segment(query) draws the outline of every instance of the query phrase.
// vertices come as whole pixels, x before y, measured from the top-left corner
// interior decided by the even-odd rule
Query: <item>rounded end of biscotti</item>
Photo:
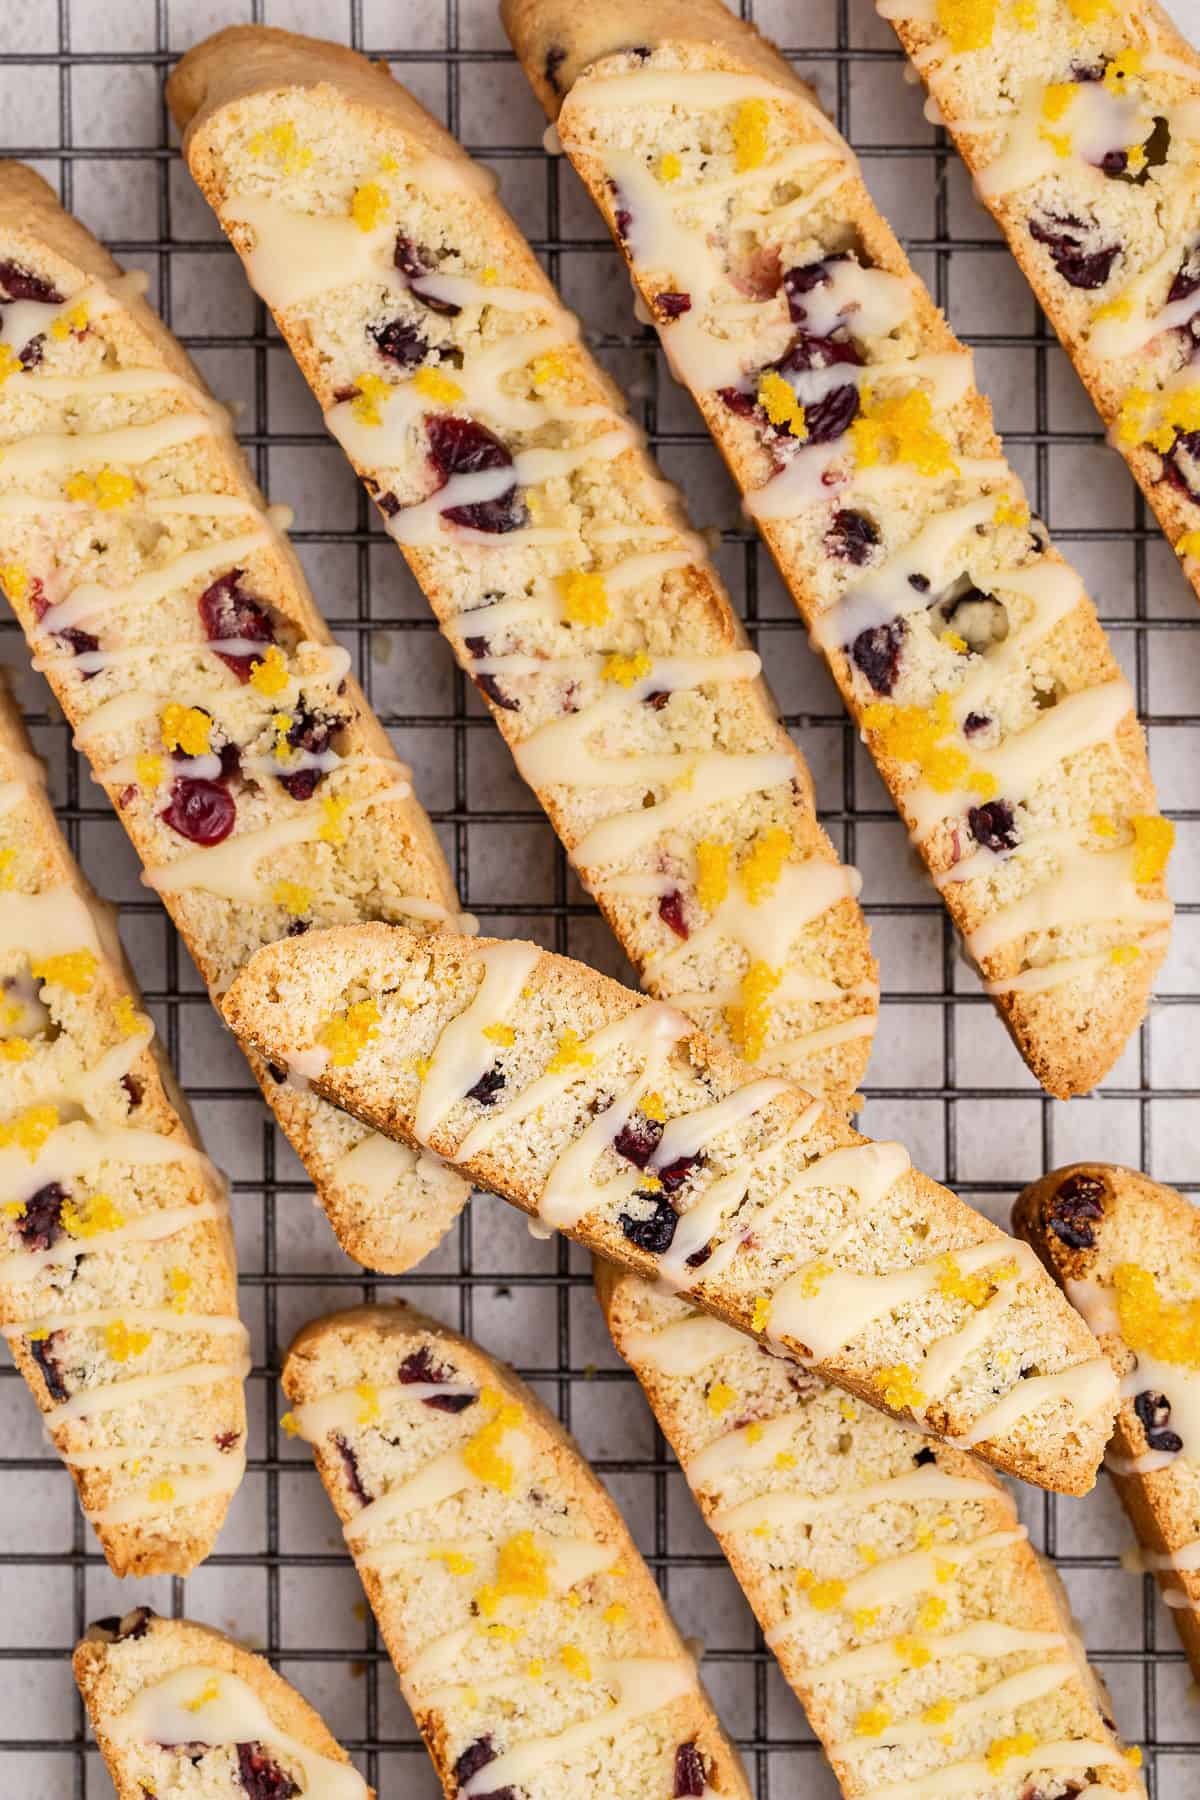
[[[271,27],[238,24],[229,26],[206,38],[186,52],[167,79],[164,92],[168,107],[179,129],[184,132],[205,103],[213,77],[224,57],[237,57],[246,50],[259,48],[273,36]]]
[[[20,203],[59,206],[59,198],[55,190],[37,171],[20,161],[9,159],[0,159],[0,202],[11,204]]]
[[[1130,1183],[1140,1179],[1135,1171],[1116,1165],[1093,1162],[1079,1162],[1050,1171],[1022,1191],[1013,1205],[1012,1224],[1015,1233],[1029,1243],[1058,1282],[1087,1278],[1104,1223],[1119,1192]]]

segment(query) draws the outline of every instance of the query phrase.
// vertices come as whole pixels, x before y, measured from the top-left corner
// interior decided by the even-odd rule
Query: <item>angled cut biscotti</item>
[[[771,1355],[729,1327],[639,1279],[597,1263],[596,1283],[616,1347],[634,1370],[789,1682],[806,1708],[848,1799],[909,1800],[950,1793],[1009,1800],[1009,1795],[1079,1791],[1070,1784],[1092,1770],[1110,1793],[1144,1795],[1145,1789],[1114,1737],[1109,1699],[1091,1673],[1055,1577],[1043,1571],[1006,1489],[970,1455],[928,1441]]]
[[[484,173],[388,73],[349,50],[274,30],[236,27],[188,52],[167,86],[190,166],[317,395],[329,426],[367,483],[449,638],[648,991],[678,1004],[749,1057],[832,1095],[848,1095],[865,1065],[876,1008],[875,976],[853,872],[841,866],[815,817],[809,772],[779,720],[710,556],[649,456],[610,381],[600,370]]]
[[[1171,917],[1161,874],[1173,831],[1159,815],[1133,699],[1077,575],[1051,547],[1004,458],[970,363],[869,197],[851,151],[776,50],[716,0],[680,4],[507,0],[503,12],[511,37],[571,159],[615,234],[676,373],[690,388],[886,780],[904,820],[1016,1044],[1043,1085],[1061,1097],[1090,1088],[1111,1066],[1143,1013]]]
[[[1121,1375],[1121,1399],[1112,1446],[1106,1465],[1142,1547],[1139,1566],[1155,1572],[1194,1670],[1200,1675],[1200,1302],[1200,1215],[1183,1196],[1135,1171],[1111,1165],[1085,1163],[1054,1171],[1026,1189],[1015,1204],[1014,1228],[1031,1244],[1089,1324]]]
[[[229,421],[178,344],[105,251],[31,169],[3,162],[0,180],[0,581],[83,749],[214,994],[259,944],[315,924],[382,916],[431,926],[457,918],[454,890],[430,822],[413,798],[406,775],[315,606],[299,564],[253,482]],[[376,1268],[404,1270],[428,1250],[460,1209],[468,1190],[431,1162],[414,1160],[256,1063],[266,1098],[311,1173],[344,1247]]]
[[[1090,1488],[1116,1404],[1113,1371],[1031,1254],[911,1166],[900,1144],[872,1144],[794,1083],[757,1075],[673,1008],[643,1001],[617,983],[526,943],[416,936],[395,928],[369,926],[327,931],[306,946],[272,945],[253,958],[226,996],[225,1014],[234,1031],[376,1128],[436,1151],[469,1177],[613,1261],[674,1286],[738,1327],[776,1344],[864,1398],[973,1446],[999,1466],[1066,1492]]]
[[[123,1616],[96,1622],[74,1651],[74,1673],[119,1800],[222,1800],[223,1796],[277,1800],[303,1795],[315,1800],[374,1800],[374,1794],[311,1706],[267,1662],[217,1630],[185,1620],[160,1618],[144,1606]]]
[[[516,1376],[467,1340],[408,1307],[363,1307],[318,1320],[301,1330],[288,1353],[282,1381],[294,1408],[285,1423],[310,1443],[407,1699],[448,1794],[464,1800],[510,1793],[528,1800],[574,1800],[585,1793],[641,1800],[691,1795],[750,1800],[738,1755],[720,1728],[695,1667],[618,1512],[567,1434]]]
[[[210,1550],[245,1468],[247,1338],[238,1316],[233,1242],[222,1178],[203,1154],[187,1106],[157,1046],[108,912],[90,890],[62,838],[9,690],[0,686],[0,1329],[45,1418],[50,1439],[74,1477],[84,1509],[116,1574],[188,1573]]]
[[[1200,591],[1200,388],[1193,361],[1200,330],[1200,58],[1156,0],[1087,5],[1080,0],[1040,0],[1036,7],[948,6],[927,0],[879,0],[973,176],[976,194],[993,213],[1119,449],[1180,557],[1192,585]]]

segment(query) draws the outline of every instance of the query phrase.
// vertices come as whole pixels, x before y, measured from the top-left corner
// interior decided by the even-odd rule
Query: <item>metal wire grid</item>
[[[172,1062],[189,1074],[196,1026],[207,1077],[186,1082],[220,1161],[232,1131],[243,1306],[256,1338],[249,1470],[239,1523],[192,1582],[113,1583],[70,1496],[68,1479],[35,1431],[13,1370],[4,1368],[6,1449],[0,1460],[0,1567],[3,1573],[0,1787],[31,1799],[111,1793],[64,1668],[70,1645],[93,1617],[151,1597],[160,1610],[217,1621],[257,1581],[261,1645],[315,1699],[383,1795],[437,1791],[368,1616],[347,1629],[330,1624],[326,1582],[353,1582],[330,1532],[316,1545],[293,1503],[298,1491],[320,1518],[315,1476],[277,1433],[279,1353],[302,1318],[376,1294],[405,1292],[503,1351],[505,1307],[539,1316],[539,1339],[522,1370],[576,1430],[625,1508],[679,1619],[707,1637],[706,1676],[745,1754],[761,1800],[836,1791],[804,1722],[691,1507],[668,1451],[602,1339],[584,1261],[562,1241],[530,1246],[498,1203],[480,1200],[444,1249],[402,1282],[369,1278],[339,1255],[319,1220],[308,1244],[304,1175],[276,1134],[247,1075],[205,1031],[207,1001],[158,904],[133,892],[121,905],[123,924]],[[920,1137],[919,1159],[999,1218],[1019,1181],[1107,1141],[1115,1117],[1124,1158],[1196,1192],[1179,1104],[1196,1102],[1194,1074],[1177,1056],[1200,986],[1178,971],[1157,1004],[1169,1027],[1159,1048],[1150,1024],[1101,1097],[1062,1113],[1005,1055],[986,1000],[959,966],[953,934],[935,897],[869,877],[864,897],[877,934],[931,962],[937,976],[916,993],[894,986],[908,971],[885,951],[881,1045],[899,1031],[904,1079],[866,1081],[867,1129]],[[438,671],[448,708],[382,711],[404,754],[425,741],[450,750],[443,802],[430,807],[449,850],[464,903],[491,929],[524,929],[553,947],[619,963],[525,790],[481,806],[478,754],[491,758],[490,724],[418,605],[372,603],[399,563],[358,491],[347,524],[292,533],[310,562],[331,548],[353,565],[353,609],[335,622],[370,692],[388,645]],[[82,166],[103,160],[122,184],[153,168],[143,229],[111,241],[118,256],[149,268],[169,323],[193,253],[230,254],[213,241],[179,234],[180,175],[161,100],[152,142],[78,142],[76,84],[124,68],[163,78],[179,48],[225,18],[192,0],[135,0],[111,13],[87,0],[29,0],[0,57],[0,96],[45,78],[57,85],[57,141],[10,145],[4,153],[41,162],[72,208]],[[1108,1494],[1073,1504],[1025,1491],[1023,1515],[1066,1579],[1096,1662],[1113,1685],[1124,1730],[1144,1743],[1154,1800],[1184,1796],[1200,1738],[1183,1705],[1187,1667],[1152,1585],[1117,1587],[1115,1550],[1124,1537]],[[1163,655],[1195,674],[1200,613],[1151,575],[1159,539],[1138,497],[1128,526],[1055,520],[1054,453],[1100,443],[1090,413],[1067,427],[1057,423],[1052,375],[1062,355],[1030,302],[1034,328],[964,333],[976,350],[1032,355],[1033,425],[1006,433],[1054,536],[1093,569],[1132,548],[1131,589],[1105,618],[1133,681],[1156,760],[1179,764],[1200,718],[1153,707]],[[436,74],[446,124],[507,178],[544,167],[544,230],[530,234],[556,282],[577,257],[601,280],[614,267],[608,237],[566,232],[569,172],[535,146],[472,143],[462,77],[482,67],[503,82],[511,55],[480,22],[491,0],[441,0],[438,6],[252,0],[251,18],[341,37],[391,62],[437,107]],[[777,0],[760,0],[759,19],[813,78],[877,182],[899,163],[934,194],[933,233],[908,237],[944,306],[951,300],[951,261],[1006,254],[977,213],[966,232],[952,225],[955,157],[942,132],[882,143],[851,87],[877,64],[898,87],[901,59],[863,0],[836,0],[780,23]],[[835,743],[842,767],[822,788],[823,819],[853,861],[875,827],[895,828],[830,687],[785,718],[804,746]],[[130,860],[43,690],[30,687],[29,725],[50,761],[69,841],[104,891]],[[280,348],[257,302],[250,331],[182,334],[194,355],[250,352],[254,383],[243,438],[270,493],[270,455],[325,442],[311,411],[300,430],[271,429]],[[807,659],[795,613],[773,600],[755,534],[737,523],[722,532],[722,565],[775,681]],[[700,424],[655,388],[660,368],[651,333],[621,326],[591,340],[634,372],[645,428],[675,474],[708,454]],[[507,874],[520,842],[548,877],[498,891],[478,847],[480,826],[503,834]],[[980,1173],[979,1131],[1021,1144],[1019,1171]],[[907,1068],[908,1043],[926,1026],[934,1008],[941,1072]],[[3,620],[0,654],[20,670],[25,658],[13,621]],[[1180,905],[1181,963],[1200,902]],[[979,1063],[979,1042],[1002,1058],[998,1084]],[[1200,813],[1171,806],[1183,838]],[[230,260],[222,271],[230,294],[243,280]],[[877,867],[897,863],[894,834]],[[311,1591],[314,1619],[296,1628]],[[129,29],[127,45],[97,42]]]

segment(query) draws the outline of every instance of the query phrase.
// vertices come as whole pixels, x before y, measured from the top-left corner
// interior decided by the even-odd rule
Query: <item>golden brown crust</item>
[[[1071,1297],[1074,1282],[1094,1283],[1111,1293],[1113,1270],[1130,1263],[1148,1270],[1160,1285],[1188,1295],[1200,1280],[1200,1213],[1185,1197],[1138,1171],[1108,1164],[1083,1162],[1054,1170],[1023,1190],[1013,1208],[1014,1231],[1032,1245],[1051,1274]],[[1123,1390],[1111,1447],[1109,1474],[1142,1546],[1155,1555],[1177,1551],[1200,1538],[1200,1462],[1183,1458],[1142,1474],[1125,1467],[1152,1448],[1136,1407],[1136,1393]],[[1183,1590],[1191,1606],[1172,1608],[1172,1617],[1195,1671],[1200,1675],[1200,1569],[1156,1571],[1163,1592]],[[1102,1347],[1124,1377],[1131,1375],[1138,1362],[1114,1324],[1114,1328],[1097,1332]]]
[[[577,10],[566,0],[503,0],[502,17],[522,64],[549,116],[556,118],[576,77],[619,49],[673,47],[700,57],[705,67],[741,74],[761,74],[800,101],[791,123],[797,142],[816,141],[823,134],[811,116],[817,98],[756,29],[733,16],[719,0],[693,0],[660,8],[651,0],[609,0]],[[1044,992],[998,991],[992,999],[1023,1058],[1046,1090],[1060,1099],[1088,1091],[1109,1071],[1144,1014],[1165,946],[1096,972],[1083,989],[1066,984]],[[838,203],[859,234],[870,263],[906,283],[922,340],[935,355],[962,349],[861,180],[845,182]],[[1082,688],[1113,680],[1120,672],[1091,602],[1085,596],[1055,631],[1071,644],[1071,664]],[[745,451],[742,426],[715,392],[691,391],[718,448],[743,493],[758,487],[764,477],[760,463]],[[639,275],[617,225],[615,193],[598,157],[568,146],[568,154],[609,227],[649,316],[655,317],[654,291]],[[1116,734],[1132,808],[1155,809],[1154,789],[1140,726],[1131,712]],[[789,563],[786,520],[756,521],[807,624],[812,625],[819,609]],[[960,402],[977,455],[1002,456],[987,398],[974,389]],[[861,726],[864,707],[847,653],[830,652],[828,666],[852,715]],[[905,819],[909,766],[873,749],[882,776]],[[980,921],[959,885],[944,887],[941,896],[960,931],[967,935]],[[988,957],[988,980],[1003,980],[1021,970],[1023,939]],[[951,862],[950,833],[944,827],[930,838],[924,852],[935,875]],[[554,85],[546,79],[547,55],[562,50]],[[1051,546],[1046,557],[1061,561]],[[1152,892],[1165,897],[1162,882]]]
[[[343,1068],[328,1062],[313,1076],[317,1089],[378,1130],[415,1146],[413,1108],[421,1077],[404,1035],[421,1010],[421,1002],[388,1000],[411,976],[421,994],[451,993],[456,1017],[477,985],[470,961],[494,940],[457,940],[446,933],[422,941],[392,927],[364,926],[319,934],[300,946],[281,942],[257,953],[223,1001],[233,1031],[282,1064],[313,1047],[322,1024],[346,1004],[347,994],[368,995],[384,1010],[380,1036]],[[511,1019],[517,1056],[536,1043],[528,1077],[543,1069],[560,1033],[569,1030],[581,1039],[607,1021],[623,1019],[646,1004],[621,985],[563,957],[539,953]],[[1061,1438],[1051,1431],[979,1442],[977,1453],[997,1466],[1063,1492],[1085,1492],[1091,1487],[1111,1419],[1111,1407],[1102,1406]],[[533,1215],[540,1207],[543,1177],[527,1182],[507,1165],[508,1150],[485,1145],[469,1160],[456,1160],[466,1122],[431,1129],[427,1145],[473,1180]],[[1038,1281],[1026,1289],[1025,1331],[1037,1325],[1048,1334],[1046,1362],[1057,1369],[1095,1359],[1095,1343],[1073,1310],[1062,1304],[1051,1283]],[[896,1189],[929,1222],[947,1230],[959,1246],[1001,1236],[996,1228],[919,1171],[911,1170]],[[565,1230],[595,1252],[649,1279],[656,1277],[659,1259],[630,1240],[605,1203]],[[724,1095],[751,1082],[754,1074],[715,1041],[694,1030],[683,1039],[670,1064],[707,1080],[709,1092]],[[705,1278],[700,1265],[687,1297],[741,1330],[754,1333],[754,1296],[730,1277]],[[818,1364],[822,1375],[874,1405],[881,1405],[878,1359],[844,1348]],[[838,1113],[828,1107],[805,1136],[805,1154],[864,1144]],[[930,1428],[950,1437],[966,1431],[983,1410],[949,1398],[928,1408]],[[778,1099],[777,1130],[801,1118],[810,1097],[790,1083]],[[542,1135],[547,1146],[560,1142],[562,1128],[545,1120]],[[778,1340],[792,1353],[807,1359],[808,1346],[786,1335]],[[522,1004],[534,1015],[526,1041]]]
[[[509,1366],[490,1357],[476,1344],[409,1305],[399,1302],[389,1306],[365,1305],[309,1322],[295,1337],[285,1359],[281,1383],[290,1402],[297,1407],[318,1398],[336,1384],[326,1368],[332,1354],[355,1355],[385,1339],[391,1360],[403,1362],[403,1351],[440,1343],[451,1353],[453,1367],[481,1389],[495,1390],[524,1409],[523,1429],[550,1454],[556,1472],[587,1530],[583,1534],[614,1550],[629,1591],[628,1611],[644,1625],[643,1652],[652,1656],[686,1657],[688,1653],[620,1513],[564,1428]],[[412,1649],[387,1599],[386,1583],[376,1569],[362,1565],[358,1571],[384,1640],[448,1797],[458,1792],[448,1745],[447,1722],[440,1710],[422,1706],[406,1679]],[[749,1792],[737,1752],[725,1734],[703,1688],[698,1685],[688,1705],[687,1735],[695,1737],[710,1770],[721,1773],[717,1791],[736,1800],[748,1800]],[[350,1494],[341,1457],[327,1440],[314,1445],[314,1458],[330,1499],[343,1523],[352,1518],[359,1504]],[[538,1515],[531,1507],[528,1525],[536,1528]]]
[[[363,1234],[360,1207],[338,1178],[320,1123],[302,1095],[275,1082],[262,1062],[250,1060],[265,1097],[312,1176],[337,1234],[346,1251],[373,1268],[402,1273],[440,1240],[467,1196],[441,1195],[442,1213],[414,1222],[414,1229],[398,1245],[392,1233]],[[70,291],[82,278],[110,285],[122,278],[122,269],[82,223],[63,209],[52,189],[35,171],[18,163],[0,161],[0,236],[6,256],[32,266]],[[391,799],[378,809],[385,861],[411,878],[414,892],[456,918],[459,909],[452,879],[431,820],[414,797]],[[166,370],[206,394],[205,380],[177,340],[139,294],[120,288],[120,311],[106,314],[102,324],[136,366]],[[315,603],[298,558],[287,538],[277,530],[253,558],[265,592],[307,642],[331,646],[333,638]],[[346,751],[381,760],[403,774],[395,749],[353,675],[347,675],[343,691],[352,711]],[[232,434],[206,442],[214,490],[244,498],[249,508],[261,511],[266,503]],[[210,985],[218,973],[200,938],[188,891],[165,893],[163,901]],[[124,779],[101,783],[144,863],[152,860],[152,839],[139,813],[127,802],[131,790]],[[62,659],[52,659],[45,674],[72,726],[86,719],[80,680]],[[38,617],[29,595],[10,601],[32,646],[37,636]]]
[[[119,1800],[143,1800],[147,1789],[127,1770],[123,1748],[112,1732],[113,1722],[143,1688],[174,1671],[194,1666],[224,1670],[251,1686],[280,1730],[322,1756],[349,1765],[350,1759],[313,1707],[262,1658],[216,1629],[184,1619],[165,1619],[143,1607],[121,1619],[94,1625],[76,1647],[72,1661],[73,1672]],[[367,1788],[365,1800],[374,1800],[374,1789]]]

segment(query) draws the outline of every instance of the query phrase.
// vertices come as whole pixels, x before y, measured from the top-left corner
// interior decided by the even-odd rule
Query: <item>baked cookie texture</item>
[[[245,1467],[247,1335],[238,1317],[234,1248],[223,1178],[203,1154],[189,1109],[156,1042],[108,909],[93,895],[59,831],[14,701],[0,684],[0,1301],[0,1327],[44,1417],[49,1438],[73,1476],[83,1508],[116,1575],[187,1574],[209,1553]]]
[[[709,553],[648,453],[612,383],[596,364],[484,172],[382,68],[343,48],[263,28],[234,27],[187,53],[167,85],[190,167],[316,393],[328,425],[368,485],[447,635],[644,985],[769,1070],[786,1072],[831,1096],[848,1097],[865,1065],[877,1008],[876,971],[856,898],[858,874],[842,866],[815,815],[810,773],[781,723]]]
[[[581,965],[521,943],[418,936],[393,928],[368,926],[331,931],[303,946],[284,942],[259,952],[226,995],[225,1016],[235,1032],[376,1128],[436,1152],[469,1178],[626,1268],[666,1284],[870,1402],[972,1447],[999,1467],[1051,1488],[1080,1493],[1091,1487],[1115,1407],[1115,1375],[1087,1329],[1028,1251],[911,1166],[902,1145],[871,1142],[792,1082],[757,1075],[673,1008],[647,1001]]]
[[[430,821],[413,798],[407,776],[314,603],[298,561],[253,481],[230,424],[177,342],[141,298],[141,278],[121,270],[34,171],[9,162],[0,165],[0,582],[82,747],[214,996],[259,944],[320,922],[403,917],[428,928],[459,918],[451,880]],[[307,1167],[345,1249],[376,1269],[404,1270],[434,1245],[465,1202],[467,1189],[427,1159],[417,1162],[257,1063],[253,1069],[278,1120]]]
[[[880,0],[879,12],[890,20],[974,179],[975,193],[993,214],[1121,453],[1181,559],[1192,586],[1200,591],[1200,391],[1192,361],[1200,332],[1200,235],[1197,231],[1200,58],[1156,0],[1039,0],[1006,8],[985,0]]]
[[[715,0],[678,4],[504,0],[505,27],[569,157],[611,228],[677,377],[689,387],[864,737],[914,842],[1021,1054],[1048,1091],[1062,1098],[1091,1088],[1111,1067],[1143,1014],[1171,919],[1162,876],[1174,829],[1159,815],[1134,701],[1078,576],[1052,547],[1005,458],[971,363],[870,198],[851,150],[775,48]]]
[[[677,1297],[597,1262],[596,1285],[616,1347],[633,1369],[786,1677],[805,1707],[846,1796],[910,1800],[953,1792],[980,1797],[1079,1793],[1084,1782],[1102,1782],[1109,1793],[1144,1795],[1146,1789],[1115,1735],[1110,1698],[1090,1668],[1058,1580],[1033,1552],[1010,1495],[981,1464],[961,1451],[931,1443],[786,1362]]]
[[[725,1736],[686,1649],[618,1512],[568,1435],[511,1370],[441,1324],[406,1306],[373,1306],[332,1315],[304,1327],[289,1350],[282,1381],[293,1408],[285,1423],[312,1443],[318,1470],[340,1519],[378,1625],[447,1794],[467,1800],[511,1792],[532,1800],[567,1800],[591,1792],[636,1800],[699,1795],[749,1800],[750,1791],[737,1752]]]
[[[314,1709],[265,1660],[217,1630],[186,1620],[161,1618],[143,1605],[121,1617],[97,1621],[74,1651],[73,1670],[119,1800],[219,1800],[225,1795],[256,1800],[286,1800],[302,1794],[325,1800],[374,1800],[374,1795]]]
[[[1189,1200],[1137,1171],[1100,1163],[1081,1163],[1053,1171],[1023,1191],[1014,1209],[1014,1229],[1030,1243],[1090,1326],[1121,1376],[1121,1401],[1106,1467],[1142,1547],[1136,1566],[1154,1572],[1194,1670],[1200,1673],[1200,1305],[1200,1218]]]

